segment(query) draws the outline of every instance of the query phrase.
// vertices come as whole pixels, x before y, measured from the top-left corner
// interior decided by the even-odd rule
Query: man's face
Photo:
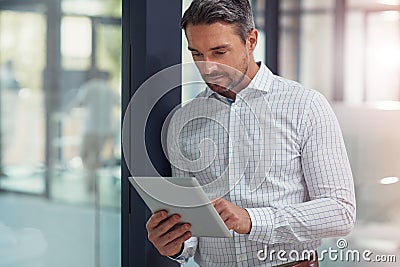
[[[217,22],[212,24],[203,24],[197,25],[189,24],[186,28],[186,35],[188,42],[188,48],[191,52],[194,60],[204,80],[208,84],[209,88],[218,93],[223,93],[230,89],[237,92],[242,88],[235,87],[244,80],[248,71],[250,55],[252,51],[249,47],[248,42],[244,43],[240,37],[235,31],[235,25],[222,22]]]

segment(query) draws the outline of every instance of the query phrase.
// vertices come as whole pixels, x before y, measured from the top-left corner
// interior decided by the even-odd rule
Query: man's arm
[[[186,263],[190,257],[193,257],[197,248],[198,241],[196,237],[192,237],[190,231],[190,225],[186,224],[189,228],[181,228],[185,226],[179,226],[180,229],[179,234],[174,230],[179,222],[167,222],[174,218],[178,218],[179,215],[174,215],[169,218],[171,219],[165,219],[167,218],[165,213],[155,213],[150,218],[146,226],[149,235],[149,239],[161,254],[170,258],[182,264]],[[180,160],[179,153],[180,153],[179,148],[177,145],[177,133],[172,119],[169,126],[167,136],[167,146],[168,150],[167,154],[171,165],[172,177],[191,177],[190,173],[182,168],[183,164]],[[166,237],[170,238],[167,243],[164,240]],[[167,224],[164,227],[163,224]]]
[[[336,118],[326,99],[318,93],[314,98],[307,113],[304,118],[305,127],[302,136],[302,149],[301,153],[302,167],[310,198],[307,202],[285,206],[281,208],[271,207],[246,209],[251,217],[252,227],[249,237],[251,241],[270,243],[268,244],[282,243],[301,242],[335,236],[346,236],[354,226],[356,210],[353,179],[340,128]]]

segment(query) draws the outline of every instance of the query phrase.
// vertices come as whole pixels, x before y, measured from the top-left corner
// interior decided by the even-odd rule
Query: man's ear
[[[248,33],[246,42],[248,46],[250,52],[253,52],[255,50],[258,40],[258,31],[254,28]]]

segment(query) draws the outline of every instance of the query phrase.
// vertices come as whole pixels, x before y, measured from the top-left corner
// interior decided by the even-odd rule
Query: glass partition
[[[54,1],[0,1],[0,266],[26,267],[71,266],[120,266],[121,241],[120,184],[121,72],[121,28],[122,0],[58,0]]]

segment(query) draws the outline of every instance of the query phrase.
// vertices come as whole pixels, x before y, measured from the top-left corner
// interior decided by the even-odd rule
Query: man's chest
[[[279,116],[266,109],[257,109],[246,107],[237,107],[214,113],[210,116],[200,116],[187,121],[182,127],[177,137],[180,150],[189,163],[188,169],[199,178],[200,183],[207,183],[222,176],[234,176],[236,180],[244,176],[249,180],[253,180],[253,185],[261,183],[260,179],[269,175],[276,175],[293,171],[300,168],[300,145],[297,140],[297,122],[289,117]]]

